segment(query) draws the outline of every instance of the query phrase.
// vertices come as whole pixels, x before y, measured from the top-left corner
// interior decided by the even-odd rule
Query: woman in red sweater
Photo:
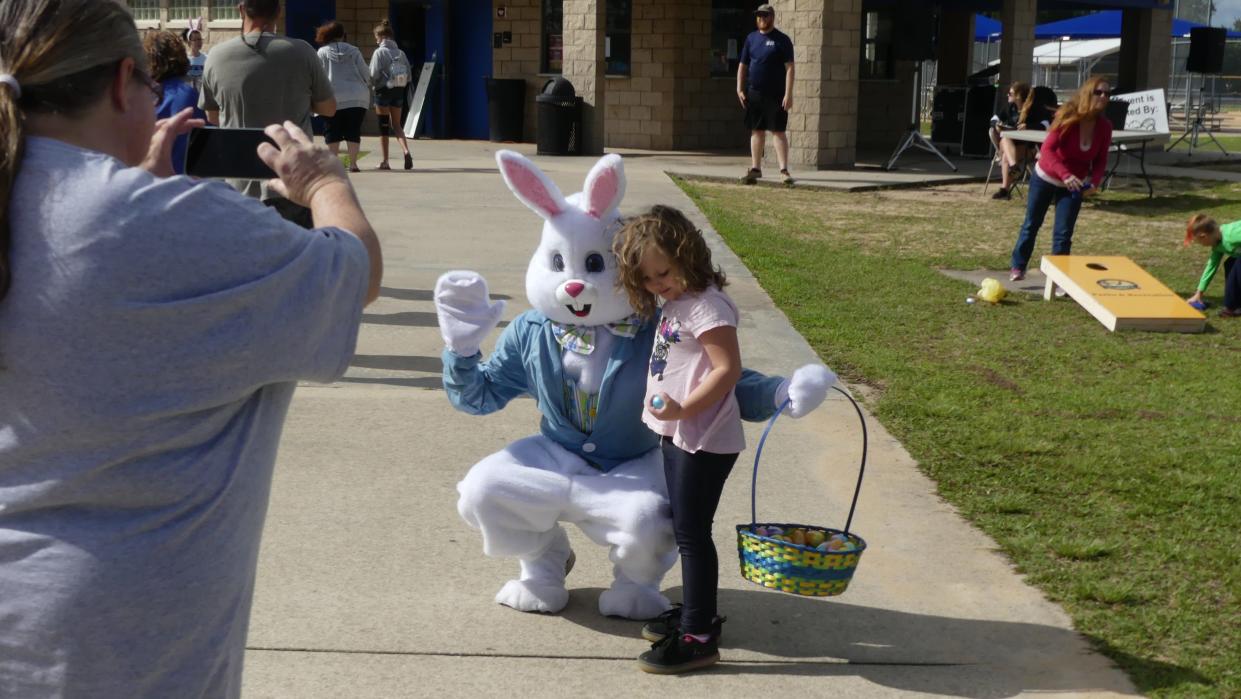
[[[1037,234],[1049,207],[1055,206],[1052,254],[1070,254],[1072,237],[1083,194],[1092,195],[1102,181],[1111,144],[1112,125],[1103,115],[1111,93],[1110,84],[1103,78],[1096,76],[1087,80],[1074,97],[1066,101],[1058,110],[1047,137],[1040,150],[1040,157],[1028,189],[1026,217],[1012,253],[1010,279],[1016,281],[1023,279],[1033,250]]]

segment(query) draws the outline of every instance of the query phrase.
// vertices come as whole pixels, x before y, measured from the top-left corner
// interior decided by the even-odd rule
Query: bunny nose
[[[564,287],[565,292],[571,297],[575,298],[582,293],[585,288],[583,283],[574,281],[565,284]]]

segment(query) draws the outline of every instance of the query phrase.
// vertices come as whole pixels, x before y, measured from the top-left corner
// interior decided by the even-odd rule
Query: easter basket
[[[744,578],[767,588],[798,595],[812,597],[834,596],[845,592],[867,545],[863,539],[849,531],[859,494],[866,462],[867,438],[865,419],[859,406],[846,392],[833,386],[852,403],[861,421],[863,444],[861,466],[847,521],[843,530],[811,525],[784,523],[758,523],[756,511],[756,494],[758,467],[764,444],[776,420],[790,402],[785,402],[765,428],[756,451],[752,484],[751,523],[736,525],[741,574]]]

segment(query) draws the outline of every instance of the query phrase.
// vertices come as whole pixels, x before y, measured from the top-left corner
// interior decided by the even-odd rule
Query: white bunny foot
[[[507,581],[494,598],[497,603],[522,611],[552,613],[559,612],[567,605],[568,593],[565,586],[565,577],[576,561],[564,529],[558,526],[551,533],[550,540],[543,552],[534,558],[520,560],[521,573],[520,579]]]
[[[499,591],[494,598],[497,603],[525,612],[557,613],[567,605],[569,594],[563,582],[558,583],[533,580],[509,580]]]
[[[638,620],[652,619],[671,607],[671,602],[652,585],[642,585],[625,581],[615,581],[611,587],[600,594],[598,605],[600,613],[606,616],[615,616]]]

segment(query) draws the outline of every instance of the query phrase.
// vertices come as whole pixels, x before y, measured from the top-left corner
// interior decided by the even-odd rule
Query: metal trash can
[[[524,79],[497,79],[485,77],[489,119],[489,137],[491,142],[517,142],[522,140],[524,127],[524,99],[526,84]]]
[[[574,87],[570,82],[562,77],[556,77],[547,81],[540,94],[536,96],[537,132],[536,131],[537,155],[575,155],[581,152],[581,111],[582,99],[576,96]]]

